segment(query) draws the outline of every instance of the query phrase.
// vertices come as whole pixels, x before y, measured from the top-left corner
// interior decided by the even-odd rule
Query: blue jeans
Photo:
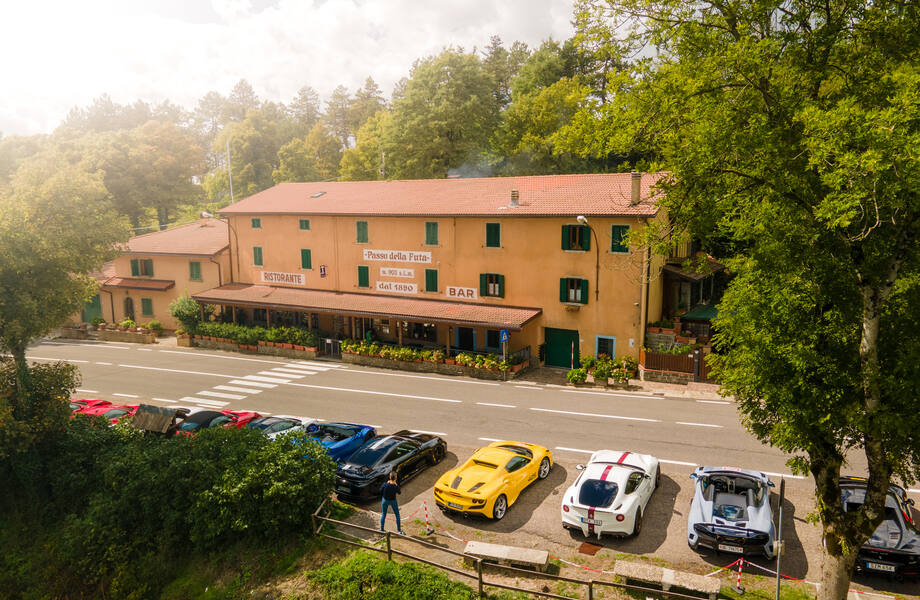
[[[385,530],[385,521],[388,509],[388,508],[392,508],[396,518],[397,530],[401,532],[400,515],[397,500],[390,500],[382,499],[381,510],[381,522],[380,527],[382,531]]]

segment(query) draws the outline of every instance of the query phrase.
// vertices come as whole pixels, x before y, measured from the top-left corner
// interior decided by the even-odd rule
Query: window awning
[[[681,321],[710,321],[718,316],[718,311],[715,305],[700,304],[695,307],[683,315],[680,316]]]
[[[103,287],[136,289],[158,291],[164,291],[174,287],[175,283],[173,280],[142,279],[113,277],[104,282]]]
[[[499,329],[520,330],[527,323],[542,313],[541,308],[513,307],[372,294],[348,293],[320,290],[300,289],[244,284],[229,284],[192,295],[197,302],[291,311],[297,311],[416,321],[431,323],[443,323]]]

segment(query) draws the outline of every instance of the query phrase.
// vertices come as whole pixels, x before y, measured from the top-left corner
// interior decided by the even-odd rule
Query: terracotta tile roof
[[[122,250],[126,253],[137,254],[155,254],[178,255],[213,256],[228,247],[228,226],[226,222],[219,219],[211,219],[201,220],[162,231],[157,231],[131,238]]]
[[[116,273],[114,261],[111,261],[104,263],[100,270],[89,273],[88,276],[102,283],[113,277],[115,277]]]
[[[201,302],[313,312],[382,317],[438,323],[464,324],[474,326],[519,330],[528,322],[541,314],[542,309],[488,305],[437,300],[418,299],[405,297],[276,287],[235,283],[194,294],[193,298]]]
[[[174,287],[175,283],[173,280],[141,279],[113,277],[104,282],[103,287],[137,289],[146,290],[163,291]]]
[[[499,216],[548,216],[597,215],[652,216],[657,213],[652,187],[661,177],[662,173],[642,173],[640,203],[630,204],[632,186],[630,173],[513,177],[346,182],[282,183],[240,201],[221,210],[222,214],[296,214],[430,216],[438,215]],[[519,206],[509,207],[512,189],[519,192]]]
[[[686,280],[697,281],[701,280],[711,275],[725,270],[725,266],[709,255],[700,251],[694,258],[690,259],[689,265],[681,264],[667,264],[663,266],[664,270],[674,274]]]

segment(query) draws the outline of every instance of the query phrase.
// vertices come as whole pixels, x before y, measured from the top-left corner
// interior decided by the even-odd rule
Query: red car
[[[90,400],[84,399],[70,399],[70,408],[73,413],[82,409],[97,406],[111,405],[111,402],[105,400],[95,399]]]
[[[102,416],[110,420],[111,423],[116,423],[122,418],[134,416],[138,409],[138,405],[112,405],[110,402],[103,405],[97,405],[89,407],[85,407],[74,412],[93,416]]]
[[[176,435],[191,436],[203,429],[212,427],[241,428],[248,424],[252,420],[261,416],[258,412],[244,412],[227,410],[219,411],[203,409],[193,411],[177,426]]]

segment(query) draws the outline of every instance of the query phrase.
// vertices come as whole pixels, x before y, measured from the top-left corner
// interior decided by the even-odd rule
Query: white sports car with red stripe
[[[609,534],[616,535],[638,535],[641,530],[643,517],[650,498],[660,481],[659,459],[649,455],[621,451],[601,450],[593,453],[587,465],[577,465],[581,472],[573,484],[563,496],[561,510],[563,528],[580,530],[586,536]]]

